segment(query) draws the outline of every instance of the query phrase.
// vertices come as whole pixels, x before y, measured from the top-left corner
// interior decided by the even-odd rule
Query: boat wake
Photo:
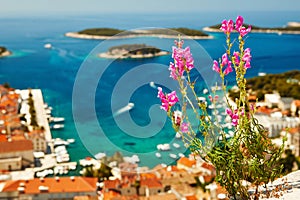
[[[120,109],[116,111],[113,115],[113,117],[115,117],[119,115],[129,111],[130,110],[134,108],[134,103],[128,103],[127,105]]]

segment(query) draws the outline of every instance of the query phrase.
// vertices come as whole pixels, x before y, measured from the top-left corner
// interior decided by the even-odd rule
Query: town
[[[67,141],[57,138],[52,138],[51,128],[63,128],[62,124],[55,123],[65,120],[61,118],[55,118],[50,115],[51,108],[44,102],[41,90],[37,89],[20,90],[11,88],[5,84],[0,86],[0,199],[29,199],[33,200],[48,199],[62,199],[87,200],[102,199],[107,200],[112,199],[116,200],[120,199],[175,200],[188,200],[199,199],[204,200],[227,199],[226,191],[214,182],[215,172],[215,167],[193,153],[187,156],[181,155],[174,165],[169,166],[161,164],[151,169],[138,165],[138,159],[125,159],[121,153],[117,152],[111,157],[99,153],[95,158],[87,157],[77,162],[70,162],[67,146],[75,141],[71,138]],[[287,141],[285,145],[286,150],[285,157],[293,155],[295,159],[291,163],[283,162],[285,172],[290,172],[298,169],[297,161],[300,155],[300,100],[289,97],[281,97],[279,93],[275,91],[264,95],[263,101],[256,102],[257,96],[249,94],[249,101],[255,102],[257,109],[255,117],[263,124],[274,143],[280,146],[282,141],[282,137],[286,137]],[[81,168],[79,175],[71,176],[67,172]]]

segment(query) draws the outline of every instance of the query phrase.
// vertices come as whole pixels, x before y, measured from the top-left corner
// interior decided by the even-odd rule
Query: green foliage
[[[111,52],[115,50],[124,50],[128,51],[129,54],[135,54],[133,55],[142,54],[147,54],[151,53],[152,54],[159,53],[161,50],[155,47],[146,45],[144,44],[125,44],[123,45],[114,46],[110,48],[109,47],[109,52]]]
[[[91,29],[86,29],[78,32],[79,34],[83,34],[99,36],[113,36],[119,34],[123,36],[130,35],[134,35],[138,36],[143,35],[171,35],[178,36],[178,32],[185,35],[190,36],[207,36],[209,35],[199,30],[184,28],[180,28],[160,29],[151,29],[143,31],[126,31],[117,29],[109,28],[89,28]]]
[[[8,50],[6,49],[8,48],[1,46],[0,46],[0,55]]]
[[[112,36],[120,33],[124,31],[122,30],[110,28],[89,28],[91,29],[87,29],[77,32],[80,34],[94,35],[99,36]]]
[[[300,81],[300,71],[298,70],[294,70],[296,71],[291,71],[280,74],[269,74],[265,76],[261,77],[257,77],[251,78],[247,80],[247,87],[260,94],[260,96],[259,100],[263,100],[261,98],[262,95],[267,93],[271,93],[275,90],[279,92],[280,96],[285,97],[292,97],[295,99],[300,99],[300,89],[299,85]]]
[[[101,181],[102,181],[109,178],[111,175],[112,177],[111,169],[110,167],[102,163],[101,164],[100,168],[96,169],[95,169],[93,165],[91,165],[84,167],[84,172],[83,176],[88,177],[96,177]]]

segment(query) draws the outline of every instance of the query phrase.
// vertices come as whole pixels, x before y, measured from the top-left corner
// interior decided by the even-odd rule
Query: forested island
[[[300,24],[295,22],[293,23],[288,23],[288,25],[283,27],[261,27],[253,25],[251,25],[252,29],[251,33],[252,32],[271,33],[276,33],[280,34],[284,33],[289,34],[300,34]],[[204,31],[213,32],[223,32],[220,30],[221,24],[217,24],[212,26],[203,28]],[[250,25],[248,24],[244,24],[245,27],[247,27]]]
[[[145,36],[157,37],[168,38],[178,38],[178,35],[181,35],[181,38],[186,39],[208,39],[213,37],[204,32],[199,30],[185,28],[181,28],[159,29],[149,29],[141,30],[143,29],[129,31],[117,29],[109,28],[90,28],[92,29],[87,29],[77,32],[69,32],[65,34],[65,36],[70,37],[86,39],[101,39],[116,38],[114,39],[123,38],[129,38]]]
[[[295,71],[291,71],[280,74],[268,74],[264,76],[252,77],[254,78],[247,79],[247,88],[251,90],[257,97],[259,101],[264,99],[264,94],[271,93],[273,93],[273,91],[278,91],[279,95],[283,97],[291,97],[295,99],[300,99],[300,71],[296,70]],[[237,92],[233,90],[229,90],[229,95],[232,97],[237,97]]]
[[[0,46],[0,57],[8,56],[12,54],[11,53],[9,50],[8,51],[6,47]]]
[[[110,48],[109,48],[107,52],[99,54],[99,57],[106,58],[120,59],[133,58],[148,58],[152,57],[166,55],[170,53],[166,51],[161,51],[161,50],[155,47],[146,45],[147,44],[125,44],[123,45],[114,46]]]

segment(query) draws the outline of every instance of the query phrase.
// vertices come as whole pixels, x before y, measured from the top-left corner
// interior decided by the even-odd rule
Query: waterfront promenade
[[[40,125],[38,126],[44,127],[45,132],[45,137],[46,141],[50,142],[52,139],[52,137],[49,124],[46,113],[44,101],[42,93],[43,92],[39,89],[33,89],[29,90],[28,89],[24,90],[20,90],[21,99],[26,100],[29,98],[29,91],[31,91],[32,96],[34,103],[34,107],[36,111],[36,115],[37,123]],[[22,113],[20,114],[25,114],[25,118],[30,118],[29,107],[24,105],[26,109],[22,109]],[[24,103],[27,104],[27,102]]]

